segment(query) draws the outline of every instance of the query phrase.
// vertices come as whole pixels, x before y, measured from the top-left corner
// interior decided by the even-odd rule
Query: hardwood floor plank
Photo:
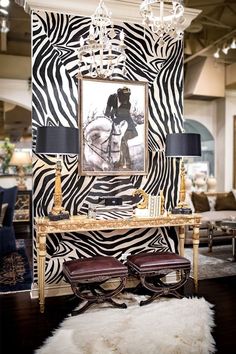
[[[21,352],[25,354],[32,354],[36,348],[40,347],[76,305],[77,301],[70,296],[51,297],[46,299],[46,308],[44,314],[39,313],[38,299],[30,299],[30,292],[17,292],[19,293],[0,295],[0,316],[1,336],[0,353],[4,354]],[[213,333],[217,346],[217,354],[231,354],[235,353],[236,324],[236,276],[228,277],[204,280],[199,281],[199,291],[198,296],[202,296],[208,301],[214,305],[216,326]],[[186,295],[191,296],[191,289],[192,285],[190,282],[186,288]]]

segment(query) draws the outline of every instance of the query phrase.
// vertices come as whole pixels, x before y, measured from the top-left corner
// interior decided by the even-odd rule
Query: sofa
[[[210,193],[204,192],[198,193],[194,192],[190,193],[187,197],[187,201],[191,208],[194,213],[199,213],[202,217],[201,221],[200,230],[200,244],[206,243],[209,247],[211,252],[210,241],[212,232],[213,234],[213,243],[217,243],[218,241],[229,242],[232,238],[232,233],[229,229],[225,228],[217,227],[216,222],[225,219],[236,219],[236,190],[231,190],[233,191],[222,193]],[[187,227],[186,231],[185,244],[192,244],[192,228]]]

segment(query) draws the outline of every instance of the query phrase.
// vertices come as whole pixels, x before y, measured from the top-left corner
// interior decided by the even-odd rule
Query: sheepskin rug
[[[119,309],[111,307],[107,304],[95,305],[84,313],[73,317],[71,315],[63,321],[60,326],[54,333],[52,337],[48,338],[44,344],[40,349],[36,350],[35,354],[110,354],[112,353],[119,354],[207,354],[215,352],[215,343],[211,333],[214,323],[214,315],[213,306],[203,298],[185,298],[181,299],[171,298],[163,298],[141,308],[138,303],[145,296],[138,296],[131,294],[123,294],[119,301],[127,303],[128,309]]]

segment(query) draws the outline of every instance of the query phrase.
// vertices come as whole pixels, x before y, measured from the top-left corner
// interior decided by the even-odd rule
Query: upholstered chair
[[[16,250],[16,246],[15,233],[13,225],[13,221],[14,211],[16,201],[17,193],[17,187],[16,186],[9,188],[4,188],[0,187],[0,192],[2,196],[2,202],[0,218],[1,219],[0,230],[0,256],[3,256]]]

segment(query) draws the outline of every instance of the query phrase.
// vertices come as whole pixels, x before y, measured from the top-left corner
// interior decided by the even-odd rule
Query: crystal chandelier
[[[143,18],[143,26],[149,26],[155,34],[156,33],[160,38],[159,44],[164,45],[165,42],[163,38],[164,34],[168,34],[172,37],[182,38],[183,34],[183,24],[185,20],[183,16],[184,12],[184,7],[182,4],[182,0],[143,0],[140,6],[140,12]]]
[[[111,14],[105,6],[103,1],[100,1],[99,5],[94,13],[91,17],[91,23],[88,36],[85,39],[82,35],[79,42],[80,46],[78,50],[79,68],[79,76],[83,76],[83,73],[92,77],[108,78],[114,74],[114,71],[119,69],[124,76],[125,74],[125,63],[126,57],[125,53],[124,34],[123,30],[121,30],[118,37],[111,20]]]

